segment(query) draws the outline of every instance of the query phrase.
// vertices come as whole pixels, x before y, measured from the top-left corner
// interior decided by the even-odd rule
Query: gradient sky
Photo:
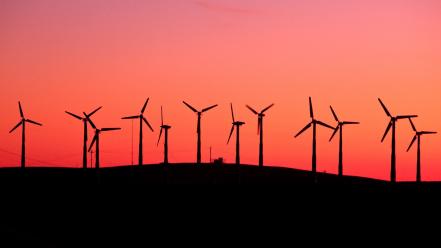
[[[419,129],[441,131],[441,2],[437,0],[374,0],[370,1],[280,0],[75,0],[0,0],[0,166],[15,166],[19,164],[20,132],[7,133],[19,120],[17,101],[21,100],[27,117],[43,123],[43,127],[28,127],[28,163],[33,165],[72,166],[79,167],[81,163],[82,123],[64,114],[65,109],[78,114],[102,105],[103,109],[93,118],[99,127],[122,127],[123,131],[102,134],[102,162],[105,167],[131,163],[131,121],[120,121],[121,116],[138,114],[146,97],[151,97],[146,116],[155,127],[155,133],[145,133],[145,163],[156,163],[162,160],[162,146],[156,147],[160,122],[160,105],[164,106],[166,122],[173,126],[170,132],[170,162],[191,162],[196,158],[196,116],[181,103],[184,99],[199,109],[217,103],[220,107],[203,115],[203,161],[209,160],[209,147],[213,146],[213,157],[223,157],[229,162],[234,162],[234,143],[226,145],[231,122],[229,103],[234,102],[237,118],[247,123],[242,129],[242,159],[244,163],[256,164],[258,160],[257,118],[245,108],[245,103],[259,109],[275,102],[265,120],[265,163],[309,170],[311,161],[311,131],[296,139],[292,136],[309,122],[308,96],[313,96],[316,117],[335,126],[329,107],[331,103],[342,119],[360,121],[362,125],[345,128],[345,174],[388,179],[390,167],[390,137],[383,145],[380,141],[388,121],[377,100],[380,96],[394,114],[419,114],[415,122]],[[408,121],[400,121],[397,127],[397,180],[415,180],[416,150],[405,153],[413,135]],[[441,135],[423,137],[423,180],[441,180]],[[318,170],[336,173],[338,161],[338,139],[328,143],[332,130],[318,129]],[[135,125],[135,164],[137,156],[137,125]]]

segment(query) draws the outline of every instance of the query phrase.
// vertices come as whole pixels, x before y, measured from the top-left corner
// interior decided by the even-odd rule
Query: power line
[[[44,165],[59,166],[60,164],[53,163],[37,159],[32,158],[27,156],[26,159],[30,161],[36,162],[40,164]],[[6,153],[14,156],[21,157],[21,155],[14,152],[13,152],[0,148],[0,152]]]

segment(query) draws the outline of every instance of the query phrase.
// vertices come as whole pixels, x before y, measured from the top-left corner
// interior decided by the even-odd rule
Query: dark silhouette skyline
[[[350,121],[340,121],[336,113],[332,107],[331,105],[330,107],[331,111],[337,123],[337,125],[329,141],[333,141],[332,140],[338,131],[339,133],[339,155],[338,174],[339,176],[343,176],[343,127],[346,125],[356,125],[360,124],[360,122]]]
[[[140,115],[139,115],[124,117],[121,119],[128,120],[139,119],[139,138],[138,165],[141,166],[143,165],[143,122],[147,125],[152,132],[154,132],[153,128],[152,127],[146,118],[145,119],[144,113],[146,109],[147,105],[149,101],[149,98],[147,98],[140,112]]]
[[[421,181],[421,136],[424,135],[433,134],[437,134],[437,132],[431,131],[418,131],[415,126],[411,118],[409,118],[409,121],[413,130],[415,133],[415,134],[407,150],[407,152],[409,152],[416,140],[417,142],[417,158],[416,177],[416,182],[420,183]]]
[[[199,111],[189,104],[187,102],[183,101],[184,104],[191,110],[195,113],[197,114],[197,164],[201,164],[201,120],[202,114],[218,106],[217,104],[211,106],[203,109],[200,111]]]
[[[264,150],[263,139],[263,119],[265,116],[265,114],[263,114],[275,105],[273,104],[271,104],[260,112],[258,112],[254,109],[248,105],[245,106],[253,113],[258,116],[258,125],[259,145],[259,167],[263,167],[264,165],[264,158],[263,154]]]
[[[158,147],[163,131],[164,131],[164,159],[163,163],[166,164],[170,163],[169,162],[168,151],[168,132],[171,127],[172,126],[166,125],[164,123],[164,117],[163,112],[163,108],[161,105],[161,121],[160,132],[157,144]]]
[[[330,129],[335,130],[335,128],[321,121],[315,119],[314,114],[313,108],[312,101],[311,97],[309,97],[309,106],[311,122],[310,122],[300,131],[295,135],[295,139],[312,126],[313,130],[312,151],[312,169],[313,175],[316,175],[317,169],[317,139],[317,124]]]
[[[88,130],[88,124],[87,117],[91,117],[92,116],[103,107],[99,107],[95,109],[95,110],[88,114],[83,117],[81,117],[68,111],[65,111],[67,114],[83,122],[83,168],[86,169],[87,167],[87,152]]]
[[[382,108],[390,120],[381,141],[383,143],[390,131],[392,131],[390,181],[396,183],[396,123],[402,119],[408,119],[415,134],[407,150],[407,153],[417,141],[417,164],[416,181],[421,183],[421,136],[431,134],[437,134],[437,132],[431,131],[418,131],[413,123],[412,118],[418,117],[418,115],[393,115],[379,97],[378,100]],[[335,127],[316,119],[314,115],[314,111],[311,97],[309,97],[309,109],[311,120],[304,128],[295,135],[295,139],[308,129],[312,127],[313,131],[312,150],[312,171],[315,175],[317,171],[317,124],[332,129],[333,132],[329,140],[331,142],[338,132],[339,134],[339,151],[338,176],[343,176],[343,130],[345,125],[355,125],[361,123],[354,121],[341,121],[337,114],[331,105],[330,108],[332,114],[337,124]],[[83,111],[83,116],[67,111],[64,112],[75,119],[83,121],[84,132],[83,135],[83,168],[87,168],[87,153],[92,150],[92,146],[96,146],[95,154],[96,158],[95,165],[96,169],[100,167],[100,134],[103,132],[121,130],[121,128],[97,128],[90,118],[103,107],[99,107],[88,114]],[[25,118],[20,100],[18,103],[21,120],[9,133],[14,132],[17,128],[22,127],[22,142],[21,163],[21,168],[26,168],[26,123],[42,126],[40,123]],[[227,144],[229,144],[236,128],[236,144],[235,165],[241,165],[240,152],[240,127],[246,123],[241,121],[236,121],[233,105],[234,104],[230,103],[230,108],[232,119],[232,126],[228,137]],[[245,106],[258,117],[258,134],[260,135],[259,152],[259,167],[263,167],[263,118],[268,110],[275,105],[271,104],[259,112],[248,105]],[[196,114],[198,118],[197,127],[198,141],[197,164],[201,164],[201,118],[202,114],[218,106],[217,104],[203,109],[199,111],[185,101],[182,102]],[[161,122],[159,135],[157,145],[158,147],[164,131],[164,164],[169,164],[169,151],[168,132],[171,126],[164,124],[164,117],[163,108],[161,105]],[[144,116],[145,111],[149,102],[149,98],[147,98],[140,112],[140,115],[124,117],[122,119],[140,119],[140,165],[142,165],[142,136],[143,132],[142,129],[143,121],[153,132],[153,128]],[[95,131],[93,140],[88,149],[88,129],[87,124],[89,123]],[[210,159],[211,157],[211,146],[210,148]],[[48,162],[48,166],[52,163]]]
[[[227,144],[229,144],[231,138],[235,129],[236,129],[236,160],[235,158],[236,165],[240,165],[240,127],[246,123],[241,121],[236,121],[235,118],[233,107],[232,103],[230,103],[231,112],[232,116],[232,125]]]
[[[390,181],[393,183],[397,182],[396,181],[396,123],[398,120],[419,117],[416,115],[404,115],[392,116],[390,112],[387,108],[386,106],[380,98],[378,98],[379,101],[383,109],[386,114],[390,119],[388,125],[381,141],[382,142],[384,141],[386,137],[390,130],[391,128],[392,130],[392,140],[391,149],[392,147],[391,156],[391,162]]]
[[[90,118],[84,112],[84,116],[85,115],[87,120],[94,129],[95,130],[95,134],[93,139],[88,150],[91,151],[93,147],[94,143],[95,145],[95,157],[96,155],[95,162],[95,168],[98,169],[100,168],[100,136],[101,132],[105,132],[112,131],[121,130],[121,128],[102,128],[100,129],[96,127],[96,126]]]
[[[20,122],[8,133],[11,133],[21,126],[22,128],[21,157],[21,167],[23,170],[26,166],[26,123],[28,123],[33,124],[38,126],[42,126],[42,124],[37,122],[30,119],[26,119],[24,115],[24,114],[20,101],[18,103],[19,107],[19,111],[21,119]]]

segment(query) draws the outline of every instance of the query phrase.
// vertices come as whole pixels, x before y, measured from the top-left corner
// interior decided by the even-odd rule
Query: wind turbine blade
[[[409,118],[409,121],[413,130],[416,132],[417,132],[417,130],[411,118]]]
[[[90,125],[95,129],[96,129],[96,126],[95,125],[89,117],[84,111],[83,113],[85,116]]]
[[[152,132],[154,132],[153,128],[152,127],[145,117],[142,117],[143,120],[147,125]]]
[[[356,125],[360,124],[360,122],[346,121],[344,121],[343,124],[346,125]]]
[[[427,134],[437,134],[437,132],[431,131],[423,131],[421,132],[419,133],[424,135]]]
[[[274,106],[274,104],[272,104],[270,105],[261,111],[261,115],[262,114]]]
[[[235,122],[235,119],[233,107],[232,103],[230,103],[232,118],[233,122]]]
[[[28,119],[25,120],[25,121],[32,124],[40,126],[42,126],[42,124],[32,120]]]
[[[205,112],[210,110],[218,106],[217,104],[206,108],[201,111],[201,112]]]
[[[147,98],[147,100],[145,102],[141,111],[141,115],[142,114],[144,113],[146,108],[149,101],[149,98]]]
[[[23,124],[23,121],[21,121],[8,133],[11,133],[17,129],[17,128]]]
[[[91,116],[93,115],[103,107],[101,106],[97,108],[93,111],[86,116],[92,117]]]
[[[67,111],[64,112],[79,120],[83,120],[83,118],[77,115]]]
[[[325,123],[320,121],[316,121],[317,124],[321,125],[330,129],[334,130],[335,128]]]
[[[141,117],[139,116],[130,116],[126,117],[121,118],[123,119],[137,119]]]
[[[390,113],[385,105],[379,97],[378,99],[382,107],[386,114],[390,117],[392,117]]]
[[[295,135],[295,139],[296,138],[302,134],[304,132],[311,127],[312,123],[311,121],[310,123],[305,126],[302,130]]]
[[[197,113],[198,111],[193,107],[189,104],[184,101],[183,102],[184,104],[194,112]]]
[[[164,120],[163,115],[163,108],[161,105],[161,125],[162,127],[164,125],[163,118]],[[162,128],[161,131],[162,133]]]
[[[382,142],[383,142],[387,135],[389,131],[392,126],[392,121],[390,121],[385,132],[381,141]]]
[[[338,122],[340,122],[333,108],[332,107],[331,105],[330,108],[335,120]]]
[[[417,138],[417,135],[415,135],[412,140],[407,150],[407,153],[409,151],[415,142]]]
[[[418,115],[400,115],[395,118],[399,119],[409,119],[418,117]]]
[[[90,152],[92,150],[93,146],[95,143],[97,139],[97,134],[95,134],[93,139],[89,147],[88,151]]]
[[[24,115],[20,101],[18,102],[20,115],[23,119],[24,117]]]
[[[100,131],[104,132],[109,131],[114,131],[121,130],[121,128],[102,128]]]
[[[235,126],[233,124],[229,135],[229,137],[227,143],[228,145],[229,143],[231,138],[234,131]]]
[[[310,117],[313,118],[314,118],[314,114],[313,110],[312,99],[313,98],[309,97],[309,101],[310,113]]]
[[[157,142],[157,146],[158,146],[162,135],[163,129],[161,126],[159,137]]]
[[[338,125],[335,129],[332,135],[329,140],[329,141],[333,141],[332,140],[340,128],[340,125]]]
[[[257,115],[258,115],[258,112],[248,105],[245,106],[252,112]]]

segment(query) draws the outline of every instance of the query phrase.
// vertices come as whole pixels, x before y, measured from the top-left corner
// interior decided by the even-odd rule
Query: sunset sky
[[[393,114],[419,114],[415,123],[420,130],[441,131],[441,0],[374,0],[368,1],[334,0],[74,0],[0,0],[0,166],[18,166],[20,162],[20,131],[9,134],[9,130],[19,121],[18,100],[22,102],[26,117],[44,123],[43,127],[27,126],[28,165],[37,165],[81,167],[82,123],[63,113],[67,110],[78,114],[104,106],[92,119],[100,127],[122,127],[122,131],[102,134],[101,143],[103,167],[131,164],[132,121],[121,121],[122,116],[138,114],[146,98],[151,97],[146,116],[155,129],[154,133],[146,131],[144,137],[144,163],[159,163],[162,159],[163,146],[156,147],[160,122],[160,105],[164,107],[166,123],[170,124],[170,162],[193,162],[196,158],[196,116],[182,104],[183,99],[199,109],[217,103],[219,107],[205,114],[202,120],[202,160],[208,162],[210,145],[215,157],[223,157],[229,162],[234,162],[235,143],[226,144],[231,125],[229,102],[234,104],[237,119],[246,122],[241,131],[242,163],[258,164],[257,118],[245,107],[245,103],[259,109],[275,103],[265,118],[265,164],[286,166],[310,170],[312,133],[308,131],[295,140],[293,136],[309,122],[308,96],[312,96],[317,118],[334,126],[335,122],[329,108],[331,104],[341,119],[362,122],[359,126],[345,127],[345,174],[385,179],[389,179],[390,163],[390,135],[383,145],[380,141],[389,120],[376,99],[381,96]],[[405,153],[414,133],[406,119],[397,123],[397,180],[414,180],[416,168],[416,147]],[[422,180],[441,180],[441,134],[422,137]],[[318,129],[318,171],[337,173],[338,157],[338,139],[328,143],[332,130]],[[138,124],[134,122],[134,160],[136,164]]]

